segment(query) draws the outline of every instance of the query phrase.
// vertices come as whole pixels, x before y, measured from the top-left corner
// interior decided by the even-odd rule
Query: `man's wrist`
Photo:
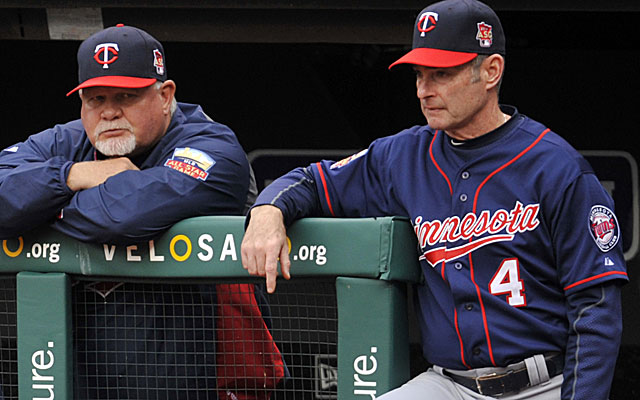
[[[245,230],[249,225],[250,221],[258,215],[258,218],[266,216],[268,214],[272,214],[273,219],[279,219],[284,225],[284,216],[282,210],[276,206],[271,204],[258,204],[251,207],[247,214],[245,222]],[[279,218],[277,217],[279,213]]]

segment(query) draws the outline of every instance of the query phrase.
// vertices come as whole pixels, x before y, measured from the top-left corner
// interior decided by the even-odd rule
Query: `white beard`
[[[136,139],[133,133],[129,132],[125,135],[106,139],[96,138],[95,147],[99,152],[106,156],[124,156],[133,152],[136,147]]]

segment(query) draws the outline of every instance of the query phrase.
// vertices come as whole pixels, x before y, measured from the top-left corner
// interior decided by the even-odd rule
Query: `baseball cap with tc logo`
[[[445,0],[428,6],[419,13],[414,24],[412,50],[389,66],[391,68],[399,64],[410,64],[442,68],[458,66],[470,61],[480,54],[498,54],[505,55],[505,37],[500,20],[492,9],[480,1],[472,0]]]
[[[96,33],[88,38],[80,45],[77,55],[79,85],[67,94],[67,96],[82,88],[98,86],[135,88],[148,87],[158,81],[165,81],[167,77],[163,48],[160,42],[143,30],[133,27],[118,24],[117,26],[108,28]]]

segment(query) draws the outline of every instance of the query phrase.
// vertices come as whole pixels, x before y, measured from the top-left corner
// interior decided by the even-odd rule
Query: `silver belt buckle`
[[[482,390],[481,383],[481,381],[487,380],[500,376],[507,376],[514,372],[510,370],[511,371],[508,371],[504,374],[499,375],[495,372],[490,374],[477,377],[474,378],[476,385],[477,390],[479,394],[484,395],[485,395]],[[504,394],[505,394],[505,390],[504,383],[505,382],[501,381],[502,388],[502,392],[500,393],[495,393],[491,395],[493,396],[500,396]]]

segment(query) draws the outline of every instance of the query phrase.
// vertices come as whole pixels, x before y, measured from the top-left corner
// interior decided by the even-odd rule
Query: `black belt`
[[[531,385],[526,366],[524,368],[500,374],[495,373],[478,377],[467,377],[459,375],[443,370],[444,373],[457,383],[470,389],[482,395],[491,396],[497,396],[507,393],[519,391]],[[550,378],[562,373],[563,368],[563,357],[560,353],[545,358],[545,361]]]

